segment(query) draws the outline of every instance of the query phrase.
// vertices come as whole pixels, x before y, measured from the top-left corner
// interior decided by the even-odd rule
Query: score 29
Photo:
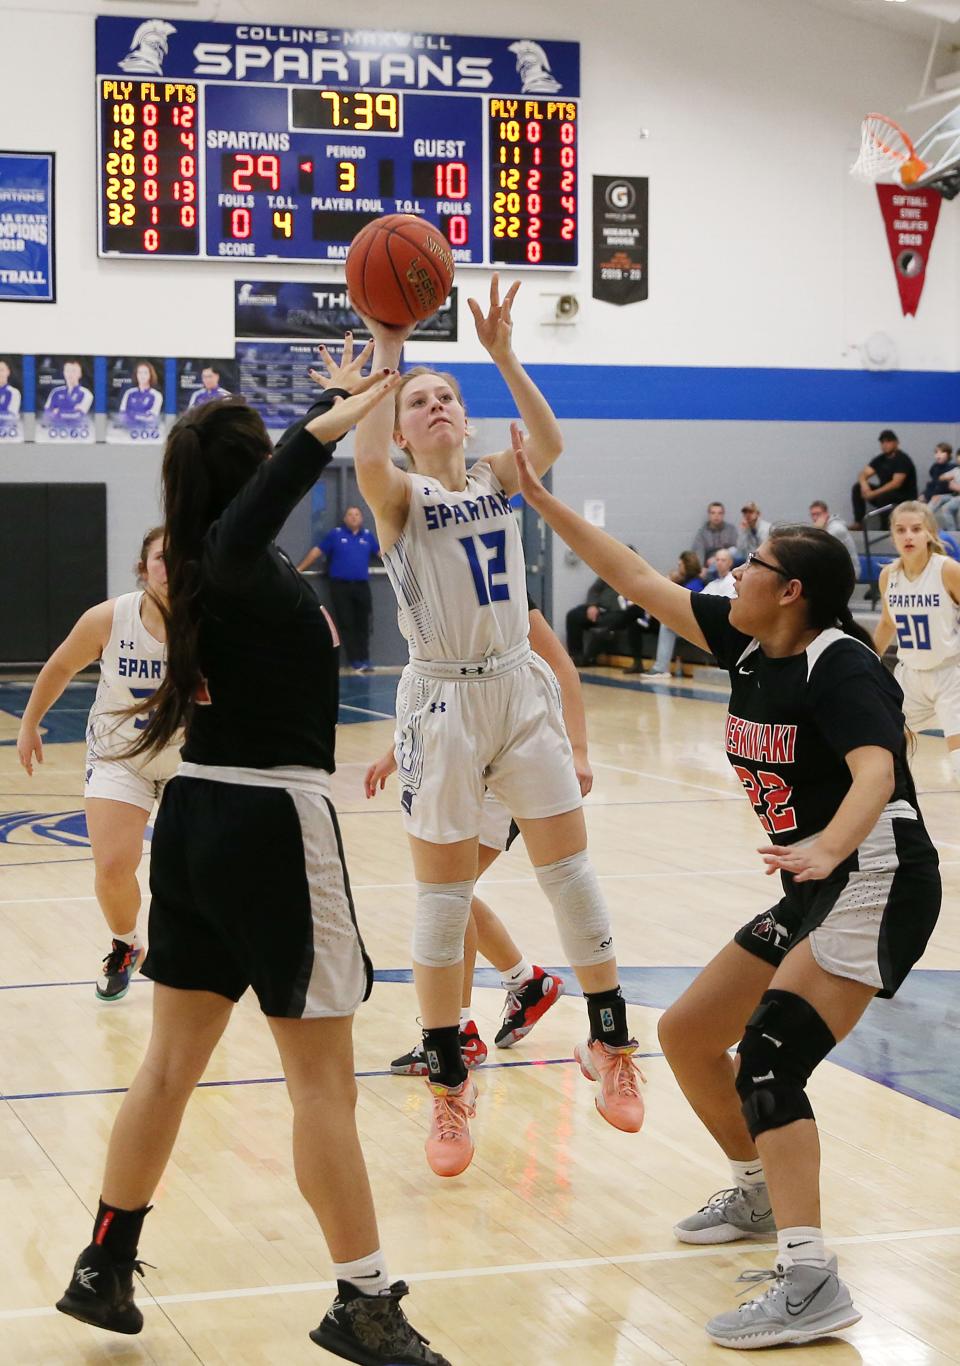
[[[221,163],[221,188],[242,192],[254,192],[258,190],[266,190],[278,192],[280,187],[280,158],[272,154],[235,153],[224,156]]]

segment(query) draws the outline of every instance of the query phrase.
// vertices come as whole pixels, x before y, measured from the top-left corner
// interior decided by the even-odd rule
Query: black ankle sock
[[[459,1024],[453,1026],[428,1029],[423,1029],[423,1047],[431,1081],[447,1087],[458,1087],[466,1078],[467,1072],[463,1061],[459,1036]]]
[[[625,1003],[619,986],[606,991],[594,993],[584,993],[587,1003],[591,1040],[604,1042],[616,1047],[626,1045],[630,1039],[627,1024]]]
[[[147,1206],[135,1211],[123,1210],[106,1204],[100,1199],[91,1242],[102,1247],[118,1261],[132,1261],[136,1256],[143,1223],[146,1215],[152,1207]]]

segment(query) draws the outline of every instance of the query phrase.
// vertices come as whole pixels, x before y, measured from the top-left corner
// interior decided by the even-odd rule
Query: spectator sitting
[[[946,499],[938,504],[935,511],[935,517],[940,526],[951,533],[956,533],[960,527],[960,469],[956,469],[949,477],[945,485]]]
[[[724,597],[733,598],[737,596],[735,579],[733,574],[734,560],[733,552],[729,549],[724,548],[717,551],[715,558],[716,578],[706,584],[702,591],[706,595],[715,595]]]
[[[917,479],[915,466],[908,454],[900,449],[897,434],[890,429],[884,429],[877,437],[882,451],[864,467],[851,491],[854,519],[849,530],[862,530],[864,518],[872,507],[879,508],[917,499]],[[889,524],[889,514],[882,519],[883,528]]]
[[[581,667],[589,667],[595,664],[597,658],[618,631],[625,631],[627,635],[627,648],[635,661],[640,661],[642,654],[643,631],[650,626],[650,618],[642,608],[619,595],[617,609],[603,613],[598,622],[584,633]]]
[[[725,507],[721,502],[715,501],[708,504],[706,521],[697,532],[694,539],[693,550],[705,569],[713,569],[716,552],[722,548],[735,548],[737,541],[737,533],[735,528],[725,520]]]
[[[860,564],[858,552],[849,530],[841,518],[831,513],[827,504],[822,500],[815,500],[810,504],[809,513],[810,519],[814,526],[824,529],[842,543],[850,556],[853,565],[856,578],[860,577]]]
[[[621,610],[618,592],[597,577],[588,591],[586,603],[574,607],[567,613],[566,620],[567,651],[578,668],[584,664],[584,632],[602,623],[605,616]]]
[[[750,553],[756,551],[769,534],[771,529],[771,523],[761,517],[759,508],[755,502],[749,502],[741,508],[742,516],[740,533],[737,539],[735,559],[738,564],[745,562]]]
[[[676,646],[676,633],[661,623],[659,630],[656,654],[652,672],[643,676],[652,681],[665,681],[671,678],[670,670]],[[700,562],[694,551],[684,550],[679,556],[676,570],[670,576],[671,580],[692,592],[701,592],[704,588]],[[625,670],[625,674],[644,674],[641,657],[635,653],[633,664]]]
[[[953,448],[948,442],[938,442],[934,452],[934,461],[929,470],[929,479],[918,501],[927,503],[933,512],[949,500],[950,496],[949,487],[953,473],[959,468],[953,457]]]

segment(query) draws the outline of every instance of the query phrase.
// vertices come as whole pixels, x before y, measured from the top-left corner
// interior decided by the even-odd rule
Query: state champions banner
[[[0,152],[0,301],[55,303],[54,182],[54,153]]]
[[[876,188],[894,268],[904,316],[916,316],[926,277],[926,269],[938,220],[942,198],[939,192],[933,189],[912,189],[898,185],[877,183]]]

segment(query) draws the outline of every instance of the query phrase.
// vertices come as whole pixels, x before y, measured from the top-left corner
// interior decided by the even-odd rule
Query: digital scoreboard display
[[[502,39],[260,24],[216,24],[100,16],[97,21],[99,201],[99,251],[102,256],[339,262],[362,225],[387,213],[413,213],[435,224],[446,235],[458,265],[571,268],[578,264],[579,109],[579,44],[526,38]]]

